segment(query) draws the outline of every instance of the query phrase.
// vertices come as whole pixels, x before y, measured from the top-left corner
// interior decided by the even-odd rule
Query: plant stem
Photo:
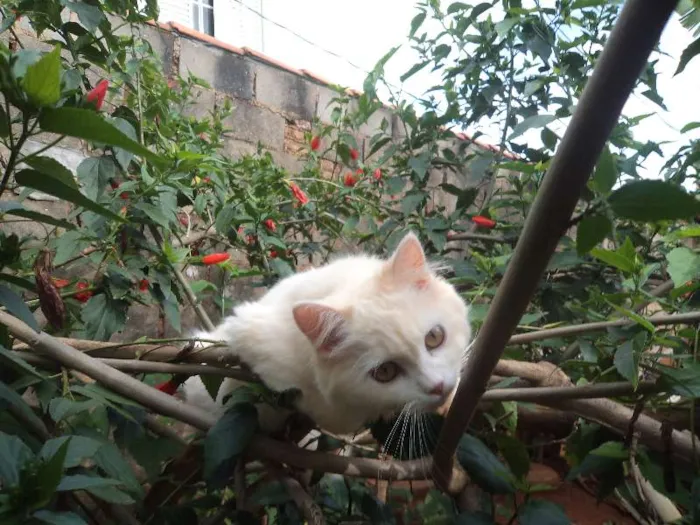
[[[17,159],[21,149],[29,135],[29,122],[26,116],[23,115],[22,130],[20,136],[15,144],[12,144],[13,141],[12,136],[12,131],[10,128],[11,152],[2,179],[0,182],[0,198],[4,192],[9,181],[9,178],[13,171],[17,163]],[[8,113],[8,119],[9,117],[9,111]]]

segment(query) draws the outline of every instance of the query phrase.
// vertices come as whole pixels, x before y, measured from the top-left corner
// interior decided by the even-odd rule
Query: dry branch
[[[605,398],[653,392],[659,391],[660,387],[653,382],[642,382],[636,387],[628,382],[614,382],[610,383],[592,384],[568,387],[546,387],[493,389],[485,392],[481,399],[485,401],[510,401],[539,402],[545,404],[551,400]]]

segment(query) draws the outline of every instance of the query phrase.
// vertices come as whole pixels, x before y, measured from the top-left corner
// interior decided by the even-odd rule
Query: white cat
[[[371,421],[394,414],[409,404],[417,411],[433,410],[442,405],[454,390],[461,370],[463,356],[471,337],[467,306],[453,287],[437,275],[428,264],[419,241],[413,233],[408,233],[388,260],[366,255],[352,255],[281,280],[256,302],[246,302],[236,307],[232,316],[225,318],[213,333],[199,332],[197,337],[222,341],[272,389],[279,392],[294,388],[302,392],[296,408],[311,418],[324,430],[338,434],[352,434]],[[220,414],[222,398],[242,383],[228,378],[222,384],[215,403],[208,395],[199,377],[192,377],[184,385],[184,394],[188,401]],[[272,425],[261,422],[263,428]]]

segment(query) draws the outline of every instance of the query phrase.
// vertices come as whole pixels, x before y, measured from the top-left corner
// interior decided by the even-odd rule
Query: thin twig
[[[659,391],[661,387],[653,382],[642,382],[636,387],[630,382],[614,382],[610,383],[591,384],[568,387],[544,387],[492,389],[485,392],[481,399],[485,401],[516,401],[543,402],[549,400],[578,399],[605,398],[632,395],[638,393],[643,393]]]

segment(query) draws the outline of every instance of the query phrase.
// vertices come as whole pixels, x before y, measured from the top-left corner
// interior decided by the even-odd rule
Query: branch
[[[135,401],[157,413],[186,423],[205,432],[217,422],[215,416],[178,400],[147,385],[67,345],[43,332],[36,332],[20,320],[0,310],[0,323],[7,327],[11,335],[67,367],[79,371],[100,382],[115,392]],[[249,446],[248,452],[251,457],[278,462],[302,469],[336,473],[351,477],[361,477],[403,480],[427,479],[432,463],[430,458],[408,461],[389,461],[366,458],[345,457],[313,451],[303,450],[294,445],[259,435],[254,438]],[[461,469],[455,469],[450,489],[459,493],[467,479]]]
[[[449,242],[453,241],[472,240],[479,240],[488,242],[501,243],[506,243],[515,244],[517,241],[517,239],[506,239],[505,237],[488,235],[484,234],[470,233],[466,232],[464,233],[456,233],[447,235],[447,241]]]
[[[519,401],[544,403],[551,400],[598,398],[614,397],[660,391],[661,387],[653,382],[642,382],[636,387],[628,382],[612,382],[568,387],[544,387],[492,389],[485,392],[481,399],[485,401]]]
[[[205,375],[227,377],[249,382],[259,382],[259,378],[253,374],[240,369],[215,366],[188,364],[174,364],[155,361],[107,358],[95,358],[100,362],[108,365],[123,372],[152,373],[183,374],[191,376],[196,375]],[[45,357],[24,352],[13,351],[12,353],[29,363],[47,369],[55,369],[61,365]]]

